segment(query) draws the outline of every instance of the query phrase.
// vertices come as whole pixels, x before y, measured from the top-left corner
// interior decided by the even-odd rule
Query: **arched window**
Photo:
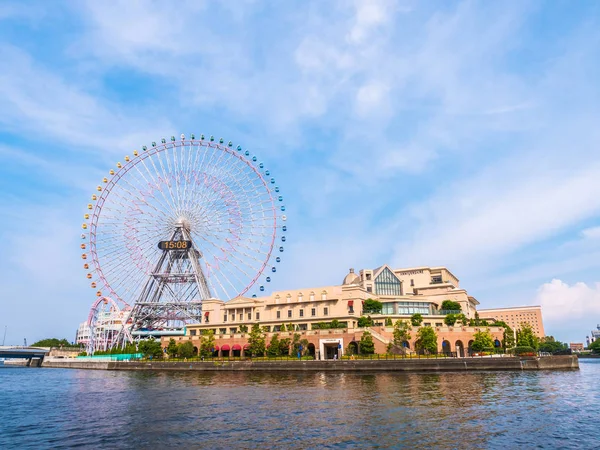
[[[321,296],[322,300],[326,300],[327,298],[327,293],[324,289],[321,294]]]
[[[315,293],[311,291],[309,298],[310,298],[310,301],[314,301],[315,299]]]

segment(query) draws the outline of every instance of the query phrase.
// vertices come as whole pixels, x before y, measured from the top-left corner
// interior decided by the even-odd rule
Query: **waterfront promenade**
[[[563,355],[561,356],[527,357],[482,357],[460,358],[422,358],[335,360],[317,361],[295,360],[272,361],[258,360],[246,360],[236,361],[232,360],[188,361],[153,361],[149,360],[139,361],[96,361],[89,359],[61,359],[49,358],[44,361],[43,367],[54,368],[142,371],[146,370],[167,371],[193,371],[210,372],[214,371],[295,372],[436,372],[481,371],[532,370],[550,370],[579,369],[579,362],[576,355]]]

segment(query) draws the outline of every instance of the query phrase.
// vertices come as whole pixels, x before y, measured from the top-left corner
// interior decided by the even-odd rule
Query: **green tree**
[[[45,339],[43,339],[32,344],[33,347],[69,347],[73,346],[65,339],[49,338]]]
[[[200,356],[205,358],[212,356],[215,345],[214,330],[209,330],[203,334],[200,342],[200,346],[199,353],[200,351]]]
[[[382,302],[375,300],[369,298],[364,301],[363,306],[363,313],[366,314],[380,314],[382,310],[383,305]]]
[[[298,352],[300,344],[300,340],[301,336],[299,333],[294,333],[292,337],[291,343],[291,347],[290,347],[292,355],[296,355]]]
[[[191,341],[185,341],[187,342],[180,343],[177,347],[177,354],[182,358],[190,358],[194,356],[194,346]]]
[[[373,326],[373,321],[371,317],[370,316],[364,317],[366,316],[361,316],[358,320],[358,327],[362,328],[367,327]]]
[[[280,327],[280,332],[284,332],[288,331],[286,329],[286,326],[283,322]]]
[[[289,323],[287,326],[287,331],[289,332],[293,332],[295,329],[295,325],[293,323]]]
[[[252,327],[248,341],[250,347],[249,351],[252,356],[263,356],[265,352],[265,348],[266,342],[265,336],[262,331],[260,325],[257,323],[252,326]]]
[[[390,317],[386,317],[385,321],[385,325],[386,327],[390,327],[393,326],[393,322],[391,318]]]
[[[553,353],[563,351],[568,349],[568,344],[558,341],[557,342],[553,336],[548,336],[541,338],[539,342],[538,351],[543,352]]]
[[[456,321],[457,325],[459,323],[463,326],[467,326],[469,321],[467,317],[464,313],[459,313],[461,314],[456,314]]]
[[[412,326],[416,326],[416,327],[420,326],[423,322],[423,317],[420,313],[416,313],[412,315],[410,319]]]
[[[517,331],[517,346],[522,347],[530,347],[536,350],[538,349],[539,339],[535,335],[531,326],[529,323],[523,322],[520,326],[520,330]]]
[[[494,347],[494,340],[489,330],[486,329],[485,331],[479,331],[474,334],[473,338],[473,342],[471,347],[474,352],[480,352],[486,349]]]
[[[277,333],[272,336],[271,340],[267,349],[267,355],[271,357],[279,356],[280,348],[279,336]]]
[[[418,351],[424,351],[430,353],[437,353],[437,335],[433,327],[420,327],[417,333],[417,338],[415,342],[415,346]]]
[[[148,358],[152,357],[153,358],[162,358],[163,352],[160,342],[155,340],[153,337],[149,339],[140,341],[138,345],[138,350],[142,353],[144,357]]]
[[[600,339],[598,339],[588,345],[588,349],[592,351],[595,354],[600,354]]]
[[[407,321],[402,320],[398,319],[394,325],[393,338],[393,343],[395,346],[402,347],[404,342],[408,342],[411,338],[410,332],[412,329],[411,324]]]
[[[362,336],[360,340],[359,345],[360,353],[363,354],[374,354],[374,344],[373,339],[371,333],[365,331]]]
[[[441,308],[442,310],[453,311],[461,311],[461,307],[459,303],[455,301],[449,300],[444,300],[442,303]]]
[[[513,348],[515,345],[514,331],[512,329],[506,322],[497,320],[490,326],[495,326],[504,328],[502,344],[503,348]]]
[[[455,314],[447,314],[444,318],[444,323],[449,326],[454,326],[457,320],[457,315]]]
[[[167,354],[171,357],[175,357],[177,354],[178,349],[177,348],[177,344],[175,340],[176,339],[171,338],[169,341],[169,343],[166,349]]]
[[[239,328],[239,332],[242,333],[247,333],[248,331],[248,326],[244,325],[240,325]]]
[[[290,351],[291,339],[289,338],[284,338],[279,340],[279,355],[283,355],[285,356],[289,355]]]

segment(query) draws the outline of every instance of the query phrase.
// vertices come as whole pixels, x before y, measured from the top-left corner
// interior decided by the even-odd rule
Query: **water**
[[[580,360],[581,371],[414,374],[382,374],[314,373],[305,374],[120,372],[2,367],[0,371],[0,448],[149,448],[361,448],[519,448],[600,448],[600,360]]]

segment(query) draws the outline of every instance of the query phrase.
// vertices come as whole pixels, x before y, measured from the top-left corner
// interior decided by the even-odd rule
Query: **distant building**
[[[570,349],[575,352],[580,352],[584,350],[584,344],[582,343],[570,343],[569,346]]]
[[[520,307],[514,307],[487,309],[482,309],[478,310],[481,319],[493,319],[505,322],[508,325],[515,331],[520,330],[521,327],[521,323],[528,323],[532,328],[535,335],[540,338],[545,336],[541,310],[541,306],[524,306]]]

